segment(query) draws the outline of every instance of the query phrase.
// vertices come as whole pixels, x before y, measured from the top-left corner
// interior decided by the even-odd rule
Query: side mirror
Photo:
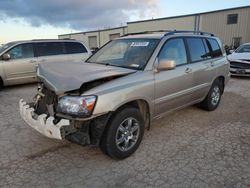
[[[171,70],[176,68],[176,64],[174,60],[168,60],[162,59],[164,60],[160,60],[158,66],[158,71],[165,70]]]
[[[2,59],[6,61],[11,59],[11,58],[10,54],[6,53],[4,55],[3,53]]]
[[[229,52],[231,55],[234,51],[235,50],[229,50]]]

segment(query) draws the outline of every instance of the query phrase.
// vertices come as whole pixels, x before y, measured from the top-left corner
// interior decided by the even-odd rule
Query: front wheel
[[[119,159],[123,159],[128,157],[133,153],[136,151],[140,144],[144,134],[144,122],[142,116],[140,112],[137,108],[128,107],[123,109],[119,111],[112,117],[107,126],[107,128],[104,133],[103,139],[101,140],[100,147],[104,153],[108,155],[113,158]]]
[[[200,104],[201,107],[206,110],[211,111],[215,110],[218,106],[220,102],[221,98],[222,90],[222,85],[220,81],[219,80],[215,80],[210,89],[206,97]]]

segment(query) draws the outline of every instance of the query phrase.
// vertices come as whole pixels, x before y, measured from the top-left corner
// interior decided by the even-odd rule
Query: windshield
[[[237,49],[234,51],[237,53],[250,53],[250,44],[246,44],[248,45],[242,45]]]
[[[15,42],[11,42],[6,44],[5,44],[2,46],[0,46],[0,54],[5,50],[10,47],[14,45],[15,44],[17,44]]]
[[[115,66],[127,68],[140,70],[144,69],[144,68],[152,54],[154,50],[159,42],[159,40],[157,39],[118,39],[112,41],[106,45],[102,48],[96,53],[87,60],[87,62],[91,63],[95,63]]]

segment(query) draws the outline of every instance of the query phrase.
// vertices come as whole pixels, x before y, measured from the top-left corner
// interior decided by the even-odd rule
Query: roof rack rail
[[[214,34],[206,32],[201,31],[197,31],[193,30],[194,31],[190,30],[175,30],[165,33],[164,37],[165,36],[172,35],[180,33],[191,33],[196,34],[203,35],[216,36]]]
[[[47,41],[60,40],[74,40],[76,39],[66,38],[58,39],[54,38],[56,39],[33,39],[30,41]]]
[[[153,30],[151,31],[145,31],[133,33],[128,33],[121,36],[122,37],[128,36],[131,35],[146,34],[152,34],[158,32],[172,32],[172,30]]]
[[[58,40],[56,39],[32,39],[32,41],[40,41],[53,40]]]

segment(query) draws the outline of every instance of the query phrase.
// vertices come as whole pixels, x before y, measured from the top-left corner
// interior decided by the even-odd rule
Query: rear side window
[[[37,56],[44,56],[59,55],[64,54],[63,45],[63,43],[61,42],[42,42],[40,43],[35,43],[36,47],[36,50]]]
[[[65,42],[65,44],[64,42],[67,54],[83,53],[86,53],[87,51],[87,50],[81,43],[75,42]]]
[[[213,58],[222,56],[222,52],[218,43],[215,39],[207,39],[211,47],[212,51],[212,56]]]
[[[190,53],[190,57],[192,62],[200,61],[206,59],[208,57],[208,53],[206,52],[204,44],[201,38],[188,38],[186,39],[188,47]]]

